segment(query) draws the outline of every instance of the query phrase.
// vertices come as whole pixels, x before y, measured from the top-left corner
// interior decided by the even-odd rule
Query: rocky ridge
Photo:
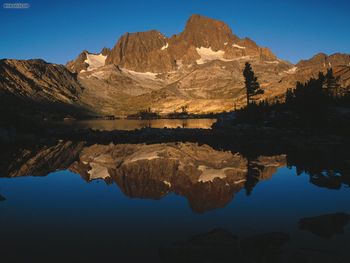
[[[204,113],[229,111],[245,105],[244,84],[242,73],[245,62],[251,63],[265,94],[255,99],[283,100],[285,91],[294,87],[297,81],[303,82],[332,66],[335,75],[340,77],[341,83],[344,87],[350,87],[350,55],[337,53],[329,56],[321,53],[308,60],[303,60],[295,65],[277,58],[269,49],[259,46],[249,38],[239,38],[224,22],[198,15],[193,15],[188,20],[184,30],[180,34],[167,37],[156,30],[124,34],[112,49],[104,48],[97,54],[84,51],[74,60],[68,62],[66,66],[47,63],[41,60],[0,60],[0,91],[36,102],[50,103],[54,102],[72,105],[95,115],[108,115],[125,116],[149,108],[153,111],[163,114],[179,111],[185,106],[190,113]]]
[[[0,62],[0,94],[11,94],[22,99],[33,100],[39,102],[56,102],[68,104],[74,104],[78,102],[79,96],[82,92],[83,88],[77,80],[77,76],[69,71],[62,65],[48,63],[40,59],[25,60],[3,59]]]
[[[106,58],[104,66],[89,72],[82,71],[79,75],[80,80],[87,89],[81,100],[89,107],[94,108],[97,102],[101,113],[107,114],[125,115],[149,108],[161,114],[180,111],[182,106],[187,106],[188,111],[192,113],[204,113],[228,111],[245,105],[244,84],[242,72],[245,62],[251,63],[266,94],[256,99],[282,99],[286,90],[295,86],[296,81],[305,81],[320,71],[324,71],[329,67],[334,67],[335,74],[341,76],[342,84],[349,85],[349,55],[343,54],[336,54],[329,56],[322,54],[308,60],[302,61],[295,65],[277,58],[268,48],[259,47],[255,42],[248,38],[240,38],[234,34],[226,23],[199,15],[194,15],[189,18],[183,32],[168,38],[156,30],[134,33],[126,33],[117,42]],[[96,93],[96,89],[100,89],[100,94]]]
[[[183,32],[168,38],[156,30],[134,33],[127,33],[120,38],[106,59],[106,64],[115,64],[127,69],[140,72],[166,73],[174,70],[178,70],[182,65],[203,64],[208,61],[218,59],[224,61],[229,61],[243,57],[254,57],[268,61],[273,61],[277,59],[275,55],[268,49],[259,47],[255,42],[247,38],[241,39],[233,34],[231,30],[224,22],[198,15],[192,15],[189,19]]]

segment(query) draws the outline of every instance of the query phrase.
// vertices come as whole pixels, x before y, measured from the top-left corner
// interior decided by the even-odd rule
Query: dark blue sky
[[[0,58],[14,58],[19,59],[42,58],[50,62],[64,63],[74,58],[84,49],[94,52],[99,52],[103,46],[112,47],[123,33],[156,29],[168,36],[182,31],[189,16],[194,13],[200,14],[225,21],[232,29],[234,33],[241,37],[247,36],[254,40],[260,45],[269,47],[280,58],[295,62],[303,58],[308,58],[319,52],[324,52],[329,54],[337,52],[350,53],[350,0],[321,1],[311,0],[250,1],[216,0],[145,0],[133,1],[129,0],[117,1],[67,1],[63,0],[47,1],[22,1],[30,4],[31,8],[22,10],[4,9],[2,4],[12,1],[1,1],[0,20]]]

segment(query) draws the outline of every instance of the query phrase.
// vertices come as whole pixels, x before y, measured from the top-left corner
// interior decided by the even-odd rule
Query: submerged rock
[[[174,244],[160,248],[160,256],[163,262],[247,262],[281,262],[283,246],[289,241],[289,235],[281,232],[261,234],[262,235],[255,235],[245,239],[236,237],[230,232],[224,229],[218,228],[206,233],[200,234],[190,237],[187,241]]]
[[[343,233],[345,227],[350,219],[350,215],[345,213],[336,213],[332,214],[321,215],[314,217],[304,218],[300,219],[299,224],[299,229],[303,230],[308,231],[318,236],[326,239],[330,239],[337,234]]]

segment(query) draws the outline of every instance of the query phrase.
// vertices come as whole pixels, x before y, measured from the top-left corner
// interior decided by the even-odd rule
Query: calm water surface
[[[105,130],[109,131],[114,130],[132,130],[139,129],[147,127],[158,128],[179,128],[196,128],[211,129],[212,124],[216,122],[216,119],[211,119],[165,119],[143,120],[120,119],[114,120],[93,120],[71,121],[65,121],[64,123],[67,125],[73,126],[77,128],[89,128],[97,130]]]
[[[345,220],[331,219],[334,227],[324,233],[317,226],[319,221],[307,229],[300,229],[300,219],[328,215],[340,212],[350,214],[348,175],[336,174],[312,174],[303,172],[298,175],[294,166],[287,167],[285,155],[273,156],[261,156],[254,160],[249,160],[237,153],[218,151],[206,145],[189,144],[123,145],[108,146],[98,145],[88,146],[61,141],[59,144],[20,152],[0,175],[0,192],[1,254],[21,262],[34,262],[39,259],[57,259],[61,256],[97,262],[109,259],[118,262],[201,262],[185,259],[189,255],[203,261],[202,244],[207,251],[206,243],[191,241],[189,247],[187,242],[191,236],[207,233],[214,229],[232,234],[242,239],[273,232],[284,233],[290,238],[284,248],[291,256],[311,258],[311,262],[316,259],[333,259],[338,256],[344,262],[349,259],[350,229]],[[339,180],[336,188],[331,180]],[[183,245],[187,253],[182,254]]]

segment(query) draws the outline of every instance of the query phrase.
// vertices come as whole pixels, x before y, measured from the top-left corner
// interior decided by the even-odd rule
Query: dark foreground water
[[[188,143],[145,145],[98,145],[88,146],[70,142],[61,142],[55,145],[17,151],[12,160],[5,165],[0,178],[0,247],[2,262],[36,262],[40,260],[68,262],[75,260],[84,260],[88,262],[103,262],[108,260],[114,262],[350,262],[350,229],[349,225],[350,203],[349,175],[329,171],[321,173],[297,172],[294,166],[287,168],[288,155],[260,156],[252,161],[237,153],[219,151],[207,146]]]

